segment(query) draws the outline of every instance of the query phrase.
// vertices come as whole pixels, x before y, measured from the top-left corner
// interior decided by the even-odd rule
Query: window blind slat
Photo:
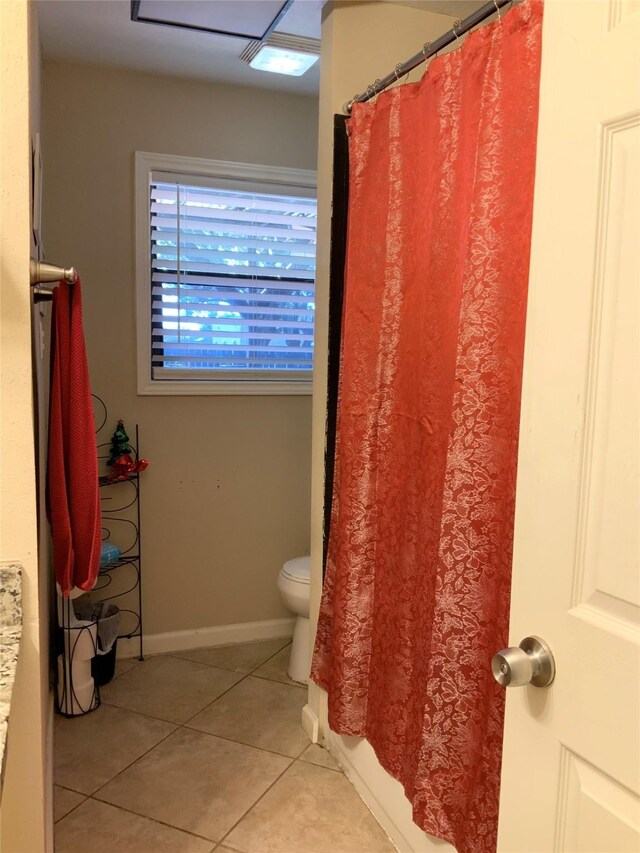
[[[180,305],[190,309],[207,310],[220,310],[230,304],[228,300],[233,298],[233,304],[253,306],[253,310],[258,311],[262,306],[269,307],[278,302],[271,293],[262,293],[254,289],[250,293],[229,287],[218,287],[210,293],[199,291],[188,293],[181,286],[180,293]],[[165,288],[164,290],[154,287],[152,291],[152,311],[164,310],[164,306],[175,305],[178,298],[177,285],[175,290]],[[307,295],[296,295],[293,291],[280,297],[287,310],[293,307],[290,303],[297,305],[306,310],[309,305],[313,303],[313,298]]]
[[[182,237],[192,242],[204,242],[207,238],[211,241],[226,241],[234,245],[250,240],[256,240],[259,247],[276,243],[309,246],[316,246],[315,228],[293,228],[277,225],[257,225],[253,223],[226,222],[218,219],[213,221],[191,220],[182,217],[179,223]],[[157,243],[175,243],[178,223],[171,219],[156,219],[152,225],[151,239]]]
[[[287,320],[283,321],[240,318],[218,317],[207,318],[201,317],[179,317],[167,315],[167,319],[163,323],[163,327],[170,329],[179,325],[192,333],[194,325],[205,334],[212,332],[219,331],[218,327],[225,327],[235,328],[239,333],[244,327],[273,328],[277,326],[279,330],[300,329],[308,329],[312,327],[312,322]]]
[[[194,353],[182,356],[165,355],[161,360],[152,359],[153,366],[164,366],[169,363],[183,362],[183,366],[188,367],[199,361],[211,364],[218,363],[228,369],[235,364],[237,368],[247,364],[252,366],[273,364],[278,365],[280,369],[289,366],[294,367],[299,370],[309,370],[311,366],[311,361],[291,360],[275,357],[272,353],[268,353],[261,357],[252,358],[238,357],[231,355],[201,355]]]
[[[214,248],[209,249],[201,248],[193,248],[186,246],[181,240],[180,253],[180,261],[181,267],[188,267],[192,261],[204,261],[233,266],[238,265],[240,261],[268,264],[268,268],[281,269],[276,264],[283,264],[285,268],[298,268],[304,271],[309,269],[309,265],[313,264],[315,253],[292,248],[292,251],[286,251],[287,247],[280,244],[269,250],[265,248],[254,252],[236,251]],[[152,261],[155,266],[164,267],[168,261],[178,261],[177,247],[153,245],[152,250]]]
[[[260,216],[258,211],[231,209],[208,209],[198,206],[185,207],[186,211],[182,210],[184,205],[180,204],[180,216],[190,215],[204,220],[208,223],[214,223],[218,221],[245,222],[255,224],[259,222],[271,225],[276,223],[289,226],[292,228],[305,226],[309,227],[311,223],[315,223],[315,218],[299,216],[289,216],[274,212],[264,216]],[[152,202],[151,209],[152,213],[158,213],[171,211],[175,217],[177,204],[169,205]]]
[[[309,240],[299,239],[293,236],[284,235],[277,241],[265,238],[261,239],[257,238],[243,237],[239,235],[227,236],[213,235],[209,232],[201,231],[197,232],[181,228],[180,234],[181,240],[181,245],[201,249],[208,248],[218,251],[222,248],[227,250],[240,246],[244,249],[248,248],[267,249],[277,248],[298,253],[303,252],[315,259],[315,239]],[[152,230],[152,246],[160,247],[166,245],[177,246],[178,238],[178,230]]]
[[[238,283],[238,287],[243,292],[250,290],[273,293],[279,298],[279,292],[291,292],[302,291],[313,293],[314,289],[313,278],[293,280],[275,280],[271,277],[259,276],[244,276],[236,272],[216,275],[198,274],[192,274],[182,271],[180,278],[180,286],[182,294],[197,294],[201,292],[203,287],[211,288],[221,286],[228,289],[234,281]],[[177,281],[172,271],[153,270],[152,275],[152,280],[157,283],[153,286],[158,288],[161,281],[167,288],[173,287],[177,288]]]
[[[256,362],[276,361],[285,366],[294,363],[304,365],[305,369],[311,365],[313,352],[309,350],[268,349],[257,347],[245,347],[241,350],[229,350],[219,347],[185,347],[177,343],[171,343],[162,348],[152,348],[152,356],[166,362],[182,359],[191,362],[198,360],[221,361],[227,360],[240,361],[252,359]]]
[[[197,318],[201,316],[206,312],[213,313],[232,313],[242,319],[242,322],[253,323],[252,316],[259,314],[259,318],[271,316],[283,322],[292,318],[305,318],[309,324],[313,323],[314,310],[310,309],[264,306],[254,306],[234,303],[233,305],[225,304],[197,303],[169,302],[163,301],[152,306],[152,314],[166,317]],[[199,314],[194,314],[195,310]]]
[[[220,343],[208,343],[208,341],[227,341],[231,339],[235,341],[250,339],[251,343],[246,342],[237,346],[260,346],[263,340],[273,346],[281,346],[288,345],[290,340],[293,346],[313,347],[313,331],[306,332],[299,330],[290,334],[286,332],[261,332],[251,331],[234,332],[231,336],[227,330],[205,336],[199,333],[190,336],[189,331],[180,329],[180,338],[183,343],[196,343],[216,349],[220,349]],[[177,329],[159,329],[155,326],[151,338],[153,345],[158,349],[164,342],[173,344],[178,340]],[[162,334],[156,334],[159,330]]]
[[[189,334],[181,333],[179,341],[177,335],[171,335],[166,329],[163,335],[152,335],[152,345],[158,353],[164,344],[173,346],[177,345],[199,349],[210,347],[217,351],[223,348],[244,350],[248,348],[269,350],[274,347],[282,348],[287,347],[308,353],[313,346],[313,334],[308,334],[292,336],[284,334],[274,335],[259,333],[239,333],[229,337],[228,333],[221,334],[222,344],[214,337],[210,338],[198,338],[194,341],[185,340]],[[232,343],[225,343],[231,340],[235,341]]]
[[[180,221],[181,232],[190,233],[209,233],[213,230],[217,234],[250,238],[255,237],[270,237],[301,240],[315,240],[315,222],[311,223],[303,219],[297,219],[289,225],[285,225],[257,223],[238,223],[215,221],[215,228],[211,228],[211,220],[207,219],[187,216],[181,216]],[[176,215],[170,216],[153,215],[151,219],[151,229],[160,229],[164,228],[177,232],[178,222]]]
[[[308,277],[303,275],[306,271],[302,269],[275,267],[263,267],[251,265],[234,267],[229,265],[201,262],[189,262],[181,261],[180,265],[174,260],[167,260],[163,259],[155,262],[154,270],[176,273],[180,270],[191,272],[229,274],[236,270],[240,276],[251,276],[255,278],[262,277],[290,279],[294,278],[299,279]]]
[[[165,378],[172,369],[192,378],[194,370],[215,378],[215,372],[239,376],[276,375],[291,378],[309,374],[312,366],[315,274],[316,200],[312,198],[233,191],[175,183],[152,183],[150,201],[152,356],[152,375]]]
[[[217,210],[235,209],[256,211],[258,219],[268,219],[271,212],[281,213],[291,217],[301,213],[305,215],[316,216],[316,199],[300,199],[291,197],[284,200],[277,200],[277,196],[265,196],[232,192],[224,194],[214,191],[208,194],[206,190],[194,190],[181,185],[180,199],[181,207],[190,207]],[[177,192],[158,188],[152,197],[157,206],[169,206],[177,204]]]
[[[258,380],[267,387],[271,383],[278,383],[292,380],[291,371],[279,368],[266,371],[261,370],[259,366],[257,368],[248,366],[240,377],[237,370],[230,370],[223,367],[215,367],[215,380],[221,382],[235,382],[247,380]],[[172,367],[167,368],[156,366],[154,370],[154,378],[160,381],[173,380],[202,380],[203,369],[199,367],[194,368]],[[308,381],[311,377],[311,370],[299,373],[295,378],[299,381]]]

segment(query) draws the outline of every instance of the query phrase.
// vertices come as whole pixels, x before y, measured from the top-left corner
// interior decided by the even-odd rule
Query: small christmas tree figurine
[[[112,467],[123,455],[131,454],[132,449],[129,443],[129,438],[125,430],[123,420],[119,419],[116,429],[111,439],[111,444],[110,455],[106,465]]]
[[[138,473],[146,469],[148,465],[148,461],[143,459],[138,459],[134,460],[132,456],[133,450],[129,443],[129,438],[125,430],[123,421],[120,419],[111,440],[110,456],[106,464],[113,469],[109,475],[111,480],[124,480],[128,479],[130,475]]]

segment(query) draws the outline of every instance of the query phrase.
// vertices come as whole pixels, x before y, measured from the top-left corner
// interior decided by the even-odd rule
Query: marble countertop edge
[[[0,561],[0,790],[4,775],[6,745],[12,693],[16,673],[19,650],[22,633],[22,565],[14,561]]]

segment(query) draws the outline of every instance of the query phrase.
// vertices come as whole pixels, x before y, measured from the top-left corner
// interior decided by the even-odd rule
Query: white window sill
[[[265,381],[261,380],[227,381],[214,380],[194,381],[151,380],[138,386],[138,396],[206,396],[210,395],[227,396],[252,396],[256,395],[267,396],[289,396],[312,395],[312,383],[310,379],[295,381]]]

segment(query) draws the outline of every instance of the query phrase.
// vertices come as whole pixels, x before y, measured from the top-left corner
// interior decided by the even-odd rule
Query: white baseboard
[[[302,727],[312,743],[318,743],[319,737],[319,721],[317,716],[308,703],[303,707],[302,714]]]
[[[389,775],[379,763],[370,744],[362,738],[340,736],[328,729],[326,743],[330,752],[344,771],[360,796],[400,853],[455,853],[454,848],[446,842],[426,834],[413,822],[411,806],[399,782]]]
[[[45,766],[44,770],[45,778],[45,853],[54,853],[54,818],[53,797],[54,775],[54,752],[53,748],[54,734],[54,724],[55,712],[54,691],[50,689],[48,693],[48,698],[45,719]]]
[[[283,618],[279,619],[240,623],[147,635],[143,639],[143,651],[145,655],[151,655],[189,650],[204,647],[213,647],[292,636],[295,624],[295,618]],[[136,658],[139,653],[139,638],[124,639],[118,639],[117,658]]]

